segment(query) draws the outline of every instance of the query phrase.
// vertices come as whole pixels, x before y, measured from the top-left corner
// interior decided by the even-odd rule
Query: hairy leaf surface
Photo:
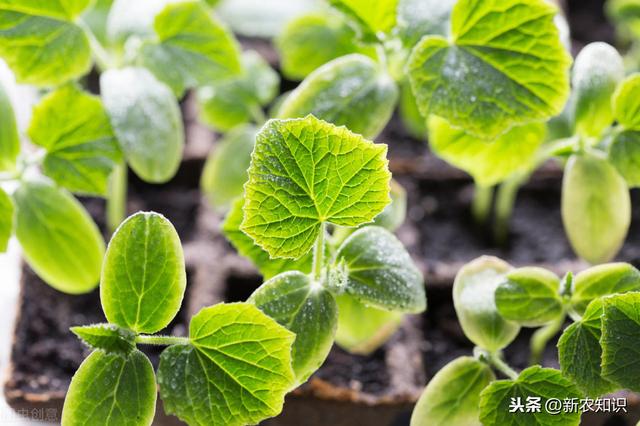
[[[95,349],[101,349],[108,353],[119,354],[123,356],[127,356],[136,348],[135,341],[135,333],[127,329],[119,327],[113,324],[92,324],[94,325],[72,327],[71,330],[77,336],[87,345]]]

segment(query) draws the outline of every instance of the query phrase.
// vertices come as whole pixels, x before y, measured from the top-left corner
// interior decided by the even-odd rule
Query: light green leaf
[[[512,342],[520,331],[520,327],[517,323],[506,320],[499,314],[495,302],[495,292],[499,284],[505,279],[505,275],[511,270],[511,266],[498,258],[483,256],[467,264],[459,270],[454,282],[453,291],[454,306],[461,326],[466,336],[475,344],[486,350],[493,351],[500,350]]]
[[[62,426],[79,426],[89,424],[97,426],[148,426],[152,424],[156,409],[157,391],[153,368],[150,362],[142,352],[135,350],[127,357],[117,354],[109,354],[97,349],[83,362],[73,377],[65,401],[62,414]]]
[[[100,84],[103,101],[118,140],[130,166],[138,176],[149,183],[164,183],[174,176],[180,164],[184,142],[183,124],[179,107],[175,98],[167,86],[160,82],[145,68],[110,69],[101,75]]]
[[[638,343],[640,339],[640,311],[638,307],[640,303],[640,293],[633,292],[603,299],[604,307],[604,313],[602,317],[602,334],[600,342],[602,349],[602,376],[621,387],[636,392],[640,392],[640,365],[638,361]]]
[[[0,120],[3,124],[0,127],[0,171],[6,171],[15,169],[17,159],[20,149],[20,143],[15,116],[10,100],[2,85],[0,83]]]
[[[95,0],[91,6],[82,14],[82,21],[85,22],[95,36],[97,40],[105,46],[109,46],[109,40],[107,36],[107,21],[110,9],[115,0]]]
[[[222,132],[230,131],[236,126],[255,121],[261,121],[262,111],[262,106],[267,104],[277,95],[279,87],[279,76],[259,54],[254,51],[246,51],[242,57],[244,70],[242,74],[236,77],[216,82],[197,91],[201,120],[205,123]]]
[[[128,356],[136,347],[135,340],[136,334],[130,330],[111,324],[93,324],[95,325],[72,327],[69,329],[86,344],[95,349],[101,349],[108,353],[118,354],[122,356]]]
[[[411,418],[411,426],[480,426],[479,413],[480,393],[496,378],[487,364],[470,357],[460,357],[451,362],[441,369],[429,382],[417,403]]]
[[[558,342],[558,356],[563,375],[574,382],[582,392],[593,398],[612,392],[616,389],[615,385],[602,377],[601,362],[602,351],[599,341],[601,337],[601,318],[603,311],[602,299],[595,299],[588,307],[582,319],[574,323],[565,329]]]
[[[182,420],[190,424],[237,426],[256,424],[265,419],[279,414],[282,409],[285,394],[294,386],[294,376],[291,366],[291,351],[295,336],[259,310],[254,305],[245,303],[218,304],[217,306],[205,308],[192,318],[190,326],[190,345],[174,345],[162,352],[158,373],[160,392],[167,413],[176,415]]]
[[[635,73],[628,77],[619,85],[614,94],[613,103],[614,115],[619,124],[628,129],[640,130],[640,73]]]
[[[284,75],[291,79],[300,80],[304,78],[319,67],[332,60],[352,53],[368,51],[356,43],[356,35],[352,28],[339,16],[326,13],[317,13],[302,16],[289,22],[275,40],[280,57],[282,71]]]
[[[390,192],[391,202],[384,209],[381,213],[374,218],[373,224],[384,228],[392,232],[398,229],[405,221],[407,208],[407,199],[406,190],[396,181],[392,179],[390,182]]]
[[[307,275],[296,271],[281,273],[266,282],[251,295],[247,302],[253,303],[263,312],[297,335],[292,350],[292,364],[296,377],[297,383],[302,383],[323,364],[332,347],[338,319],[338,311],[334,297],[320,284],[315,282]]]
[[[329,0],[332,5],[354,20],[360,26],[366,37],[372,36],[376,36],[380,33],[388,33],[396,26],[396,11],[399,0]]]
[[[280,258],[272,259],[267,252],[255,244],[253,240],[246,234],[239,229],[244,217],[243,211],[244,199],[238,198],[233,204],[223,224],[222,230],[225,236],[241,255],[246,257],[251,260],[266,280],[270,279],[276,275],[288,271],[299,271],[305,273],[311,273],[311,268],[313,255],[312,250],[298,259],[294,259]]]
[[[451,24],[450,17],[454,6],[457,0],[398,0],[397,21],[397,28],[405,46],[411,48],[417,44],[423,36],[430,35],[436,35],[447,36]]]
[[[138,333],[154,333],[166,327],[176,315],[181,305],[186,284],[184,257],[178,234],[172,224],[160,214],[139,212],[126,219],[115,232],[109,244],[105,257],[101,280],[100,292],[102,305],[106,317],[109,322],[132,330]]]
[[[107,115],[99,98],[88,94],[72,85],[67,85],[45,96],[35,108],[28,132],[32,142],[46,149],[47,153],[43,163],[43,172],[60,185],[74,192],[97,195],[106,195],[108,179],[113,169],[122,157]]]
[[[613,136],[611,143],[609,146],[608,158],[625,180],[629,186],[633,188],[640,186],[640,131],[630,130],[623,130]]]
[[[0,1],[0,55],[7,63],[14,73],[18,82],[40,86],[56,86],[77,78],[87,73],[91,65],[91,52],[88,40],[82,29],[70,21],[64,20],[59,16],[51,16],[55,12],[47,10],[47,2],[34,0],[27,3],[42,6],[30,8],[15,7],[19,1]],[[54,1],[51,5],[62,4]],[[64,3],[72,5],[73,1]]]
[[[631,265],[626,263],[611,263],[592,267],[576,275],[573,280],[573,284],[572,293],[570,301],[573,309],[581,315],[590,303],[599,297],[632,291],[640,291],[640,271]]]
[[[13,232],[14,212],[14,207],[11,199],[4,190],[0,186],[0,253],[3,253],[7,251],[9,240]]]
[[[32,15],[45,16],[62,20],[73,21],[89,4],[91,0],[0,0],[0,9]]]
[[[392,78],[371,59],[360,54],[352,54],[334,60],[322,66],[308,76],[285,100],[278,112],[278,118],[299,118],[310,114],[336,125],[344,125],[350,130],[367,138],[375,138],[383,129],[391,117],[398,97],[398,89]]]
[[[427,120],[421,115],[410,85],[407,81],[401,87],[399,109],[400,117],[406,129],[412,137],[422,140],[426,140],[427,136]]]
[[[573,69],[572,82],[574,100],[573,104],[574,110],[574,120],[576,131],[581,135],[589,137],[598,137],[604,129],[611,125],[614,121],[611,98],[618,84],[624,77],[624,66],[622,58],[615,48],[604,42],[595,42],[589,44],[581,50],[576,58]]]
[[[338,325],[335,338],[337,344],[352,354],[369,355],[381,346],[397,331],[405,315],[401,312],[385,310],[365,305],[350,295],[343,294],[335,297],[338,308]]]
[[[631,41],[640,36],[640,4],[635,0],[608,0],[605,4],[605,10],[610,20],[615,24],[615,28],[621,38],[625,41]]]
[[[148,68],[162,81],[171,87],[179,98],[186,89],[205,85],[240,74],[241,70],[240,51],[238,44],[232,34],[212,15],[204,4],[198,1],[184,1],[167,5],[155,18],[154,27],[158,40],[144,44],[141,49],[142,64]]]
[[[565,230],[573,248],[578,255],[593,264],[605,262],[613,258],[622,245],[627,234],[631,218],[629,193],[626,183],[613,166],[604,159],[590,154],[572,156],[567,163],[564,174],[562,193],[562,217]]]
[[[387,167],[386,145],[375,144],[347,130],[309,116],[303,119],[281,120],[270,120],[258,134],[245,191],[244,219],[240,228],[273,257],[299,258],[308,253],[317,238],[323,223],[330,223],[341,226],[356,226],[373,220],[389,202],[389,188],[390,174]]]
[[[516,172],[525,172],[533,167],[536,157],[536,153],[544,141],[545,135],[545,127],[543,123],[534,123],[526,125],[513,127],[494,141],[488,141],[475,137],[461,129],[452,126],[445,120],[436,116],[431,116],[428,121],[430,146],[438,156],[455,166],[469,173],[479,186],[490,186],[500,183]]]
[[[112,44],[122,48],[125,42],[129,38],[147,39],[154,36],[154,30],[153,26],[155,18],[166,6],[177,0],[114,0],[108,16],[106,25],[107,36]]]
[[[243,196],[244,186],[248,178],[247,171],[250,165],[251,154],[255,144],[255,139],[258,129],[251,125],[247,125],[233,129],[219,140],[216,147],[210,153],[205,164],[201,179],[201,186],[212,206],[217,209],[229,208],[237,198]]]
[[[524,267],[509,272],[504,281],[500,283],[495,292],[495,301],[498,311],[505,319],[517,322],[524,326],[537,327],[557,319],[563,312],[562,300],[559,295],[560,280],[555,274],[545,269],[537,267]]]
[[[538,366],[533,366],[523,370],[516,380],[499,380],[492,383],[481,393],[480,406],[480,420],[484,426],[579,426],[581,413],[577,410],[574,412],[562,411],[558,413],[552,413],[544,409],[547,399],[558,399],[562,402],[566,399],[574,399],[579,400],[582,396],[574,385],[562,375],[559,371]],[[527,412],[523,407],[523,411],[510,412],[509,408],[514,398],[519,398],[520,402],[526,407],[527,398],[540,398],[541,407],[539,411]]]
[[[414,49],[408,63],[408,74],[423,116],[434,114],[441,116],[453,125],[484,139],[494,139],[511,127],[537,121],[543,121],[561,112],[569,93],[568,69],[571,59],[562,44],[554,20],[556,8],[548,2],[537,0],[507,0],[501,1],[459,0],[453,9],[450,39],[439,36],[424,37]]]
[[[375,226],[368,226],[356,231],[344,241],[336,253],[334,267],[342,271],[346,277],[346,282],[338,284],[345,293],[367,305],[385,309],[405,312],[418,313],[426,310],[426,298],[422,274],[415,265],[410,256],[400,241],[390,232],[383,228]]]
[[[37,274],[50,285],[58,290],[72,294],[86,293],[95,288],[98,283],[105,248],[103,238],[98,228],[82,205],[69,193],[43,181],[28,181],[22,183],[13,195],[16,209],[15,228],[16,235],[22,247],[24,257]]]

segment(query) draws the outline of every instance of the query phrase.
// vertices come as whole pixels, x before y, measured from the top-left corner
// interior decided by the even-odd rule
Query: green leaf
[[[564,171],[561,208],[564,227],[573,248],[578,255],[593,264],[606,262],[613,258],[622,245],[627,234],[630,222],[630,196],[626,183],[613,166],[604,159],[590,154],[571,156]]]
[[[416,139],[426,140],[427,136],[427,120],[422,117],[411,88],[410,84],[407,82],[401,86],[399,108],[400,117],[404,126],[409,134]]]
[[[267,252],[255,244],[253,240],[246,234],[239,229],[244,218],[243,211],[244,199],[238,198],[233,204],[223,224],[222,230],[225,236],[241,255],[247,257],[257,268],[266,280],[270,279],[276,275],[283,272],[295,270],[305,273],[311,273],[311,268],[313,255],[312,250],[298,259],[277,258],[275,259],[271,258]]]
[[[190,424],[212,424],[230,426],[241,426],[258,423],[264,419],[278,414],[282,409],[285,394],[294,386],[294,376],[291,366],[291,351],[295,336],[259,310],[254,305],[245,303],[221,304],[203,309],[192,318],[190,326],[190,344],[171,346],[162,353],[158,373],[160,392],[167,413],[176,415],[182,420]]]
[[[86,74],[91,66],[91,52],[88,40],[82,29],[72,22],[75,17],[88,4],[87,0],[75,1],[55,1],[49,2],[34,0],[1,0],[0,5],[0,55],[7,63],[14,73],[18,82],[40,86],[56,86]]]
[[[72,85],[67,85],[45,96],[34,109],[28,133],[33,143],[46,149],[47,153],[43,163],[43,172],[60,185],[74,192],[96,195],[106,195],[109,175],[121,158],[120,151],[108,118],[99,98],[88,94]]]
[[[545,402],[550,399],[559,399],[561,403],[566,399],[574,399],[579,400],[582,396],[574,385],[562,375],[559,371],[538,366],[532,366],[522,371],[518,378],[514,380],[501,380],[493,382],[481,393],[480,406],[480,420],[484,426],[534,426],[538,425],[551,426],[579,426],[581,413],[579,411],[571,412],[562,411],[558,413],[551,413],[545,409]],[[527,402],[527,398],[540,398],[541,408],[538,412],[527,412],[525,407],[522,411],[510,412],[509,409],[514,398],[526,407]]]
[[[356,226],[373,220],[389,202],[389,188],[390,174],[387,167],[386,145],[375,144],[347,130],[309,116],[303,119],[281,120],[270,120],[258,134],[245,191],[244,219],[240,228],[274,258],[299,258],[308,253],[318,236],[323,223],[330,223],[341,226]]]
[[[130,330],[122,328],[112,324],[93,324],[95,325],[71,327],[71,331],[77,336],[86,344],[94,349],[101,349],[108,353],[118,354],[124,356],[129,355],[136,347],[135,340],[136,334]]]
[[[602,376],[620,387],[636,392],[640,392],[640,365],[638,361],[638,343],[640,339],[640,312],[638,308],[640,301],[640,293],[633,292],[603,299],[604,307],[604,313],[602,317],[602,336],[600,342],[602,349]]]
[[[380,33],[388,33],[396,26],[396,11],[399,0],[329,0],[331,4],[351,18],[358,24],[367,37],[372,36],[376,36]]]
[[[106,25],[107,36],[112,45],[122,48],[128,38],[148,39],[154,36],[154,25],[155,17],[168,5],[175,2],[175,0],[114,0],[108,15]]]
[[[392,179],[390,182],[390,193],[391,201],[384,209],[381,213],[374,218],[373,224],[384,228],[392,232],[398,229],[405,221],[407,208],[407,199],[406,190],[396,181]]]
[[[338,311],[334,297],[320,284],[313,281],[308,275],[295,271],[280,274],[266,282],[253,293],[247,301],[255,304],[259,309],[295,334],[296,338],[292,350],[292,365],[298,383],[302,383],[323,364],[332,347],[338,319]]]
[[[638,4],[637,0],[608,0],[605,4],[605,10],[610,20],[615,24],[615,28],[621,38],[625,41],[632,41],[640,35],[640,4]]]
[[[201,86],[236,75],[241,72],[240,49],[232,34],[212,15],[204,4],[198,1],[184,1],[167,5],[155,18],[154,25],[158,40],[144,44],[141,49],[142,64],[148,68],[162,81],[171,87],[178,97],[182,95],[185,89]]]
[[[495,294],[495,301],[498,311],[505,319],[517,322],[523,326],[538,327],[557,319],[563,312],[563,308],[559,293],[560,280],[555,274],[545,269],[537,267],[523,267],[507,273],[505,280],[497,287]]]
[[[611,98],[618,84],[624,77],[624,66],[622,58],[615,48],[604,42],[595,42],[589,44],[581,50],[576,58],[573,69],[572,83],[574,100],[574,119],[576,131],[581,135],[589,137],[597,137],[614,122]]]
[[[91,6],[82,14],[82,19],[86,24],[99,42],[105,46],[109,46],[109,41],[107,35],[107,19],[114,0],[95,0]]]
[[[408,74],[423,116],[434,114],[441,116],[453,125],[484,139],[494,139],[511,127],[537,121],[543,121],[561,112],[569,93],[568,73],[570,58],[562,45],[554,19],[557,9],[548,2],[537,0],[507,0],[501,1],[459,0],[453,9],[450,39],[439,36],[424,37],[414,49],[408,62]]]
[[[500,350],[512,342],[520,331],[520,327],[517,323],[506,320],[499,314],[495,302],[495,292],[499,284],[504,281],[506,274],[511,270],[511,266],[498,258],[483,256],[467,264],[459,270],[454,282],[453,291],[454,306],[461,326],[465,334],[473,343],[482,348],[491,351]]]
[[[279,87],[279,76],[259,54],[253,51],[246,51],[242,57],[244,69],[242,74],[236,77],[216,82],[197,91],[200,113],[200,117],[203,122],[222,132],[230,131],[236,126],[255,121],[263,114],[261,107],[269,103],[277,95]]]
[[[609,146],[608,158],[625,180],[630,187],[640,187],[640,131],[630,130],[624,130],[614,135]]]
[[[573,280],[573,284],[572,293],[570,301],[573,309],[579,314],[583,314],[590,303],[594,300],[604,296],[633,291],[640,291],[640,271],[631,265],[626,263],[611,263],[592,267],[576,275]]]
[[[480,393],[496,378],[487,364],[470,357],[461,357],[454,360],[441,369],[429,382],[417,403],[411,418],[411,426],[480,426],[479,413]]]
[[[391,233],[383,228],[375,226],[368,226],[356,231],[344,241],[338,250],[335,257],[334,268],[341,270],[346,277],[346,282],[339,284],[343,291],[366,305],[403,312],[419,313],[426,309],[426,298],[422,274],[415,265],[410,256],[400,241]]]
[[[618,87],[614,94],[613,103],[614,115],[619,124],[628,129],[640,130],[640,73],[635,73],[625,79]]]
[[[127,357],[117,354],[109,354],[97,349],[83,362],[72,379],[64,404],[62,415],[62,426],[79,426],[89,424],[97,426],[147,426],[152,424],[156,409],[157,391],[153,368],[150,362],[142,352],[135,350]]]
[[[529,171],[534,165],[537,152],[545,139],[545,126],[541,123],[534,123],[521,126],[515,126],[493,141],[487,141],[476,137],[459,128],[454,127],[445,120],[437,116],[432,115],[428,121],[430,146],[439,157],[470,174],[479,186],[493,186],[503,181],[515,173]]]
[[[130,166],[138,176],[149,183],[164,183],[175,175],[180,164],[184,142],[183,124],[179,107],[175,98],[167,86],[160,82],[145,68],[110,69],[101,75],[100,84],[103,101],[118,140]]]
[[[447,36],[451,24],[450,17],[454,6],[457,0],[398,0],[397,21],[397,28],[404,45],[411,48],[417,44],[424,35],[436,35]]]
[[[3,86],[0,83],[0,119],[2,122],[2,126],[0,126],[0,171],[6,171],[15,169],[17,159],[20,149],[20,143],[15,116],[10,100]]]
[[[369,355],[381,346],[397,331],[405,315],[401,312],[385,310],[365,305],[350,295],[343,294],[335,297],[338,308],[338,325],[335,337],[336,343],[350,353],[362,355]]]
[[[15,226],[15,233],[22,247],[24,257],[37,274],[50,285],[58,290],[72,294],[88,293],[98,285],[103,257],[105,250],[103,238],[98,228],[82,205],[69,193],[44,181],[26,181],[21,184],[13,195],[16,209]]]
[[[275,40],[279,55],[283,74],[291,79],[298,80],[302,79],[321,66],[334,59],[353,53],[367,51],[356,43],[356,35],[352,28],[339,16],[325,13],[315,13],[308,15],[304,15],[289,22]]]
[[[106,317],[109,322],[132,330],[138,333],[154,333],[166,327],[176,315],[181,305],[186,284],[186,276],[184,258],[178,234],[172,224],[160,214],[139,212],[126,219],[115,232],[109,244],[105,257],[100,288],[102,306]]]
[[[382,130],[390,119],[398,98],[398,89],[393,79],[370,58],[360,54],[352,54],[334,60],[322,66],[308,76],[285,100],[278,112],[278,118],[299,118],[311,114],[321,119],[339,126],[344,125],[350,130],[367,138],[375,138]]]
[[[3,253],[7,251],[9,240],[13,232],[14,210],[13,202],[7,193],[0,187],[0,253]]]
[[[588,307],[581,320],[574,323],[565,329],[557,344],[559,361],[563,375],[574,382],[582,392],[593,398],[615,391],[617,387],[602,377],[601,363],[602,351],[599,341],[601,337],[601,318],[603,311],[602,299],[595,299]]]
[[[251,125],[246,125],[233,129],[222,137],[209,155],[205,164],[201,179],[201,186],[212,206],[217,209],[229,208],[237,198],[243,196],[244,186],[248,178],[247,171],[250,165],[251,154],[255,144],[255,139],[258,129]]]

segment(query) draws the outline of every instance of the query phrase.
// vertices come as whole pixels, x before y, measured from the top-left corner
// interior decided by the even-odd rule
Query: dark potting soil
[[[590,42],[599,41],[603,41],[615,45],[616,40],[614,27],[608,20],[605,14],[605,0],[568,0],[566,9],[573,42],[574,53]]]

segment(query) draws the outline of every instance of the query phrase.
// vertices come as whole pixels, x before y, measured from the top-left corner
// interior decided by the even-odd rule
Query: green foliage
[[[538,412],[509,412],[509,408],[512,398],[519,398],[523,404],[531,397],[541,397],[541,407],[549,398],[555,398],[561,401],[574,398],[579,400],[581,395],[575,386],[557,370],[533,366],[522,371],[516,380],[498,380],[491,384],[482,392],[480,400],[480,420],[484,426],[534,426],[538,425],[553,426],[577,426],[580,422],[580,412],[569,412],[551,413],[543,408]]]
[[[91,54],[89,42],[82,29],[74,23],[75,19],[88,4],[89,0],[53,1],[49,2],[36,0],[1,0],[0,5],[0,55],[8,64],[20,82],[40,86],[54,86],[79,77],[87,73],[91,64]]]
[[[100,84],[103,101],[115,133],[129,165],[145,181],[156,183],[166,182],[175,175],[180,163],[184,142],[183,125],[179,107],[175,98],[168,87],[156,79],[150,72],[143,68],[129,67],[120,69],[111,69],[101,75]]]
[[[357,231],[344,241],[335,256],[335,266],[345,277],[345,281],[338,283],[343,291],[366,305],[395,311],[417,313],[424,311],[426,307],[426,300],[424,286],[424,280],[421,273],[413,263],[410,256],[396,237],[384,228],[373,226],[368,226]]]
[[[406,217],[407,203],[407,195],[405,189],[396,181],[392,179],[390,182],[390,192],[391,202],[385,207],[383,211],[374,218],[373,225],[381,227],[393,232],[399,228],[404,222]]]
[[[630,187],[640,187],[640,131],[632,130],[623,130],[614,135],[609,148],[608,159],[614,166]]]
[[[418,139],[425,140],[427,135],[427,121],[422,116],[420,112],[414,95],[413,94],[411,87],[408,83],[404,83],[401,87],[400,95],[399,110],[400,117],[404,126],[411,136]]]
[[[638,308],[640,301],[640,293],[632,292],[603,299],[604,307],[604,313],[602,317],[602,336],[600,341],[602,348],[602,376],[620,387],[636,392],[640,391],[640,365],[638,361],[638,342],[640,338],[640,312]]]
[[[12,170],[16,167],[16,162],[20,148],[20,142],[14,113],[9,98],[2,85],[0,85],[0,119],[2,122],[2,126],[0,126],[0,171]]]
[[[513,127],[494,141],[487,141],[476,137],[459,128],[454,127],[445,120],[437,116],[431,116],[428,122],[430,146],[438,156],[457,167],[469,173],[480,186],[492,186],[503,181],[517,172],[526,172],[533,168],[535,160],[535,154],[543,143],[545,135],[545,126],[541,123],[536,123]]]
[[[6,252],[9,240],[12,234],[14,218],[14,208],[12,200],[6,192],[0,187],[0,253]]]
[[[208,84],[213,81],[234,76],[241,72],[239,47],[232,34],[217,21],[201,1],[184,1],[168,5],[155,17],[154,27],[157,37],[156,41],[146,43],[141,49],[142,63],[148,68],[162,81],[172,88],[175,94],[180,97],[186,89]]]
[[[92,348],[104,350],[105,352],[119,354],[123,356],[128,356],[135,348],[135,333],[128,329],[117,326],[113,324],[95,324],[95,325],[72,327],[71,330],[77,336],[86,344]]]
[[[582,315],[592,301],[604,296],[629,292],[630,291],[640,291],[640,271],[631,265],[626,263],[612,263],[610,264],[595,266],[577,274],[573,280],[573,286],[570,301],[572,308],[577,312]]]
[[[417,403],[411,418],[411,426],[480,426],[479,415],[480,392],[496,378],[488,365],[476,359],[469,357],[460,357],[451,362],[441,369],[429,382]]]
[[[618,84],[624,77],[624,66],[622,58],[616,49],[604,42],[594,42],[583,48],[576,58],[573,69],[572,83],[574,100],[573,101],[575,126],[577,133],[583,136],[596,137],[600,135],[604,129],[610,126],[614,119],[611,98]]]
[[[388,33],[396,26],[396,11],[399,0],[330,0],[331,4],[343,12],[355,22],[365,39],[374,40],[378,37],[384,37],[378,33]]]
[[[157,15],[168,5],[174,0],[114,0],[108,15],[106,25],[107,37],[111,44],[122,49],[127,39],[132,38],[147,39],[154,36],[154,22]]]
[[[537,267],[523,267],[507,273],[505,280],[498,286],[495,292],[495,301],[499,314],[507,320],[514,321],[524,326],[534,327],[543,325],[556,319],[563,314],[562,300],[559,295],[560,280],[556,275],[545,269]]]
[[[435,35],[446,36],[451,25],[450,16],[453,8],[457,0],[398,0],[397,19],[397,28],[400,36],[406,46],[411,47],[415,46],[424,35]]]
[[[265,283],[251,295],[248,301],[253,303],[263,312],[297,335],[292,349],[293,367],[298,384],[305,382],[309,376],[319,368],[326,358],[332,346],[338,318],[338,310],[334,297],[324,288],[316,283],[307,275],[297,271],[292,271],[279,274]]]
[[[453,8],[449,40],[439,36],[429,36],[422,39],[414,49],[408,63],[408,74],[422,114],[426,117],[431,114],[439,115],[455,126],[484,139],[494,139],[513,126],[547,119],[561,112],[569,92],[568,71],[570,59],[561,42],[554,20],[556,9],[548,2],[540,0],[510,0],[498,2],[488,2],[481,0],[459,0]],[[524,34],[527,38],[526,48],[521,47]]]
[[[16,210],[15,225],[15,233],[22,247],[24,257],[37,274],[49,284],[58,290],[73,294],[85,293],[95,288],[98,283],[104,250],[104,241],[97,227],[81,204],[69,193],[44,181],[26,181],[21,184],[13,195]]]
[[[389,186],[390,174],[387,169],[386,146],[374,144],[342,127],[337,127],[308,115],[305,119],[279,120],[270,120],[258,134],[245,191],[244,218],[240,228],[273,257],[298,258],[309,252],[319,234],[323,223],[329,223],[342,226],[356,226],[370,221],[381,212],[389,202]]]
[[[174,414],[189,424],[221,424],[231,426],[240,426],[257,423],[281,412],[285,393],[291,389],[294,379],[291,363],[291,348],[295,336],[250,304],[220,304],[202,310],[191,319],[189,344],[171,346],[162,353],[158,373],[160,392],[167,413]]]
[[[599,263],[608,261],[618,252],[627,234],[630,222],[630,197],[626,183],[613,166],[604,159],[592,154],[572,155],[565,169],[562,192],[562,216],[565,230],[573,248],[579,256],[592,263]]]
[[[110,426],[147,426],[152,424],[155,411],[157,393],[152,364],[142,352],[134,349],[128,356],[96,350],[84,361],[74,376],[65,400],[62,417],[62,426],[78,426],[88,424]]]
[[[129,329],[137,333],[154,333],[168,325],[180,308],[186,284],[185,264],[179,237],[172,224],[162,216],[156,213],[137,213],[124,221],[110,241],[105,257],[100,288],[102,305],[107,319],[110,323]]]
[[[640,73],[636,73],[628,77],[618,85],[613,98],[613,107],[615,118],[624,128],[629,129],[640,130]]]
[[[58,184],[74,192],[97,195],[106,195],[108,179],[113,169],[120,160],[121,155],[107,115],[99,99],[82,91],[74,85],[67,85],[49,94],[34,108],[32,120],[28,132],[33,143],[44,148],[47,152],[43,162],[43,172]]]
[[[344,125],[350,130],[367,138],[375,138],[382,130],[391,117],[398,97],[398,88],[389,74],[370,58],[360,54],[353,54],[333,60],[314,71],[286,98],[278,112],[278,118],[299,118],[310,114],[336,125]]]
[[[469,263],[459,270],[453,286],[453,300],[458,319],[466,336],[475,344],[489,351],[496,351],[503,348],[513,341],[520,329],[519,324],[504,319],[498,312],[495,301],[494,294],[498,286],[504,279],[506,274],[511,270],[511,266],[497,258],[484,256]]]

